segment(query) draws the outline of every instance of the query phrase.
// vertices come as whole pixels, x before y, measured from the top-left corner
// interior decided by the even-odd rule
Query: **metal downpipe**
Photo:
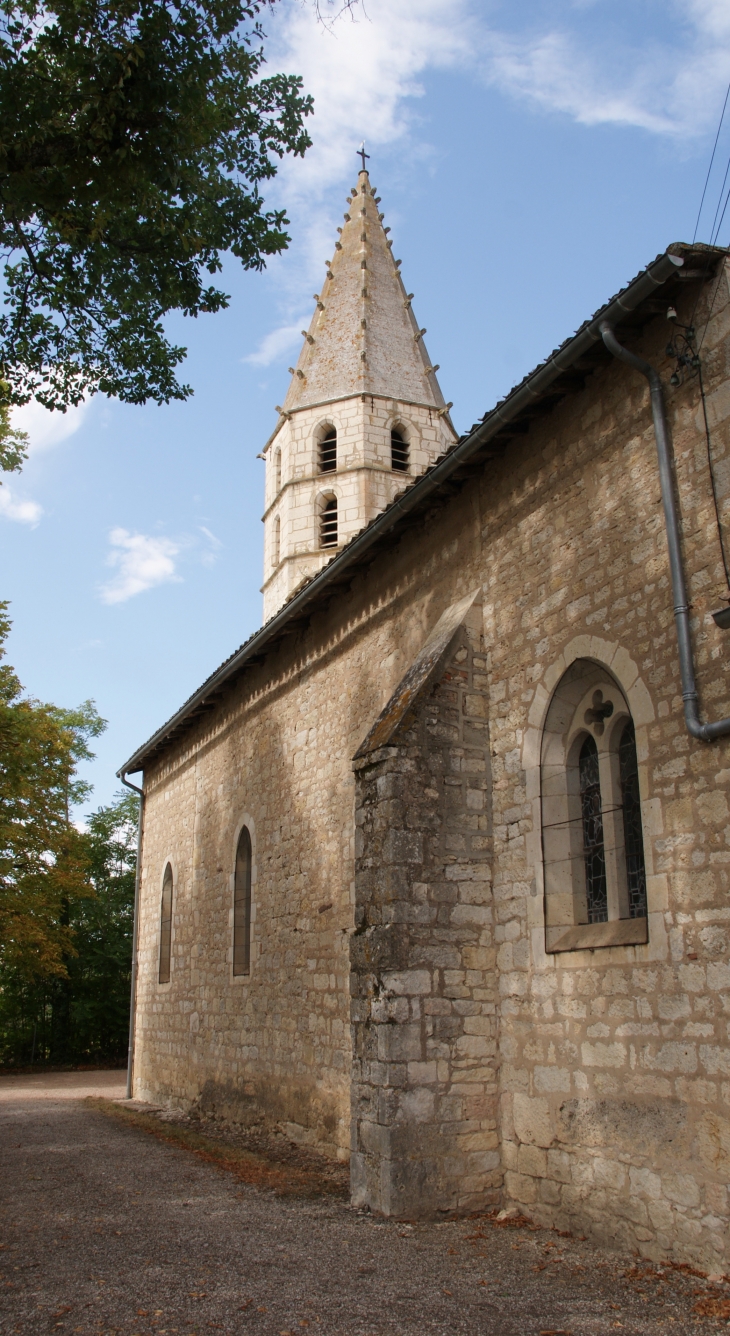
[[[620,344],[610,321],[602,320],[598,326],[604,343],[612,355],[641,373],[649,382],[661,492],[667,536],[684,711],[687,729],[693,737],[709,742],[730,733],[730,718],[704,724],[700,722],[690,631],[689,608],[682,562],[678,520],[674,493],[668,431],[660,375],[652,365]]]
[[[126,1091],[126,1099],[132,1099],[133,1070],[135,1037],[135,1015],[136,1001],[138,922],[139,914],[139,902],[143,829],[144,801],[144,791],[127,780],[125,770],[118,774],[122,784],[140,796],[140,803],[138,821],[133,924],[133,934],[130,991],[130,1011]]]

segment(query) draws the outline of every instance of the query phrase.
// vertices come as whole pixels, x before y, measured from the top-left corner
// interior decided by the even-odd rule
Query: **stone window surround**
[[[647,761],[649,749],[648,727],[656,718],[653,702],[636,664],[620,642],[584,634],[570,640],[556,659],[547,665],[536,685],[521,744],[521,764],[525,775],[526,797],[532,811],[532,829],[526,836],[526,855],[532,880],[527,903],[533,968],[541,970],[553,969],[559,962],[561,967],[582,968],[595,963],[594,950],[602,948],[602,963],[648,962],[667,959],[668,943],[664,915],[668,900],[666,875],[654,871],[653,840],[663,830],[660,799],[648,797]],[[568,668],[579,658],[592,659],[616,681],[629,707],[635,726],[647,886],[648,943],[626,943],[626,924],[633,920],[619,920],[612,924],[586,925],[586,930],[595,940],[558,955],[546,951],[544,903],[545,888],[542,842],[541,755],[544,725],[555,689]]]
[[[155,986],[158,992],[166,992],[172,987],[174,968],[175,918],[175,907],[178,891],[178,875],[175,860],[169,855],[163,859],[161,864],[162,870],[158,885],[158,907],[157,920]],[[159,967],[161,944],[161,915],[162,897],[165,875],[168,865],[172,870],[172,893],[170,943],[170,979],[165,983],[159,983]]]
[[[241,813],[235,826],[233,838],[229,848],[229,865],[231,869],[228,879],[229,902],[228,921],[228,934],[229,942],[226,957],[228,967],[229,981],[234,987],[247,987],[253,979],[258,954],[256,936],[256,894],[257,878],[256,833],[255,820],[249,811]],[[251,903],[250,926],[250,951],[249,974],[233,975],[233,936],[236,856],[241,832],[247,826],[251,842]]]
[[[543,826],[543,873],[545,890],[546,942],[550,953],[590,946],[644,943],[646,939],[646,919],[630,919],[618,747],[623,729],[632,716],[627,702],[613,675],[595,659],[578,658],[557,683],[545,718],[541,755],[541,811]],[[608,915],[606,923],[588,924],[586,916],[585,861],[581,804],[578,789],[578,753],[589,735],[596,745],[599,767]],[[612,705],[612,713],[605,720],[586,722],[596,690]]]

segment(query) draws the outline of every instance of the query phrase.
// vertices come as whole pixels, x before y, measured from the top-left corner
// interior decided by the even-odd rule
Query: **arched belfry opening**
[[[319,530],[320,548],[337,548],[339,536],[338,513],[338,501],[334,495],[326,495],[320,499]]]
[[[395,472],[406,473],[410,472],[410,448],[407,430],[400,423],[391,428],[390,437],[391,469]]]
[[[329,424],[320,430],[317,449],[317,466],[320,473],[336,472],[337,468],[337,430],[333,425]]]

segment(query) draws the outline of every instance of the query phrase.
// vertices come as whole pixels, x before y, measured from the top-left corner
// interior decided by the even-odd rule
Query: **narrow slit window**
[[[410,461],[409,445],[402,431],[394,428],[391,432],[391,470],[405,473],[409,471]]]
[[[619,761],[629,909],[629,918],[644,918],[647,914],[646,878],[641,820],[638,768],[634,724],[630,719],[623,729],[619,745]]]
[[[320,547],[325,548],[338,546],[338,503],[335,497],[329,499],[324,503],[320,518]]]
[[[233,962],[233,976],[250,974],[252,851],[250,834],[245,826],[241,832],[237,847],[234,882]]]
[[[608,900],[598,753],[595,741],[589,734],[581,748],[579,759],[579,774],[586,890],[588,923],[606,922],[608,918]]]
[[[277,495],[281,488],[282,476],[281,448],[277,448],[275,456],[275,486]]]
[[[281,520],[278,515],[274,521],[272,561],[273,568],[276,569],[280,562],[280,547],[281,525]]]
[[[337,467],[337,435],[335,427],[327,428],[326,433],[319,443],[319,471],[322,473],[336,471]]]
[[[173,887],[173,875],[171,867],[168,862],[163,880],[161,907],[160,936],[159,967],[158,980],[160,984],[170,983],[171,969],[171,942]]]

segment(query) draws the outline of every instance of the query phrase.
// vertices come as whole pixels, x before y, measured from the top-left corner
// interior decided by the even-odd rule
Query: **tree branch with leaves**
[[[303,155],[311,141],[303,125],[313,106],[296,75],[264,75],[263,30],[258,17],[274,0],[56,0],[50,5],[0,0],[0,254],[5,286],[4,309],[0,315],[0,407],[21,404],[34,397],[47,407],[64,409],[97,390],[132,404],[185,398],[191,391],[175,374],[186,350],[168,340],[162,321],[173,310],[193,316],[226,308],[229,298],[212,280],[221,271],[223,253],[232,252],[246,269],[259,269],[288,245],[285,213],[266,210],[261,189],[286,154]]]

